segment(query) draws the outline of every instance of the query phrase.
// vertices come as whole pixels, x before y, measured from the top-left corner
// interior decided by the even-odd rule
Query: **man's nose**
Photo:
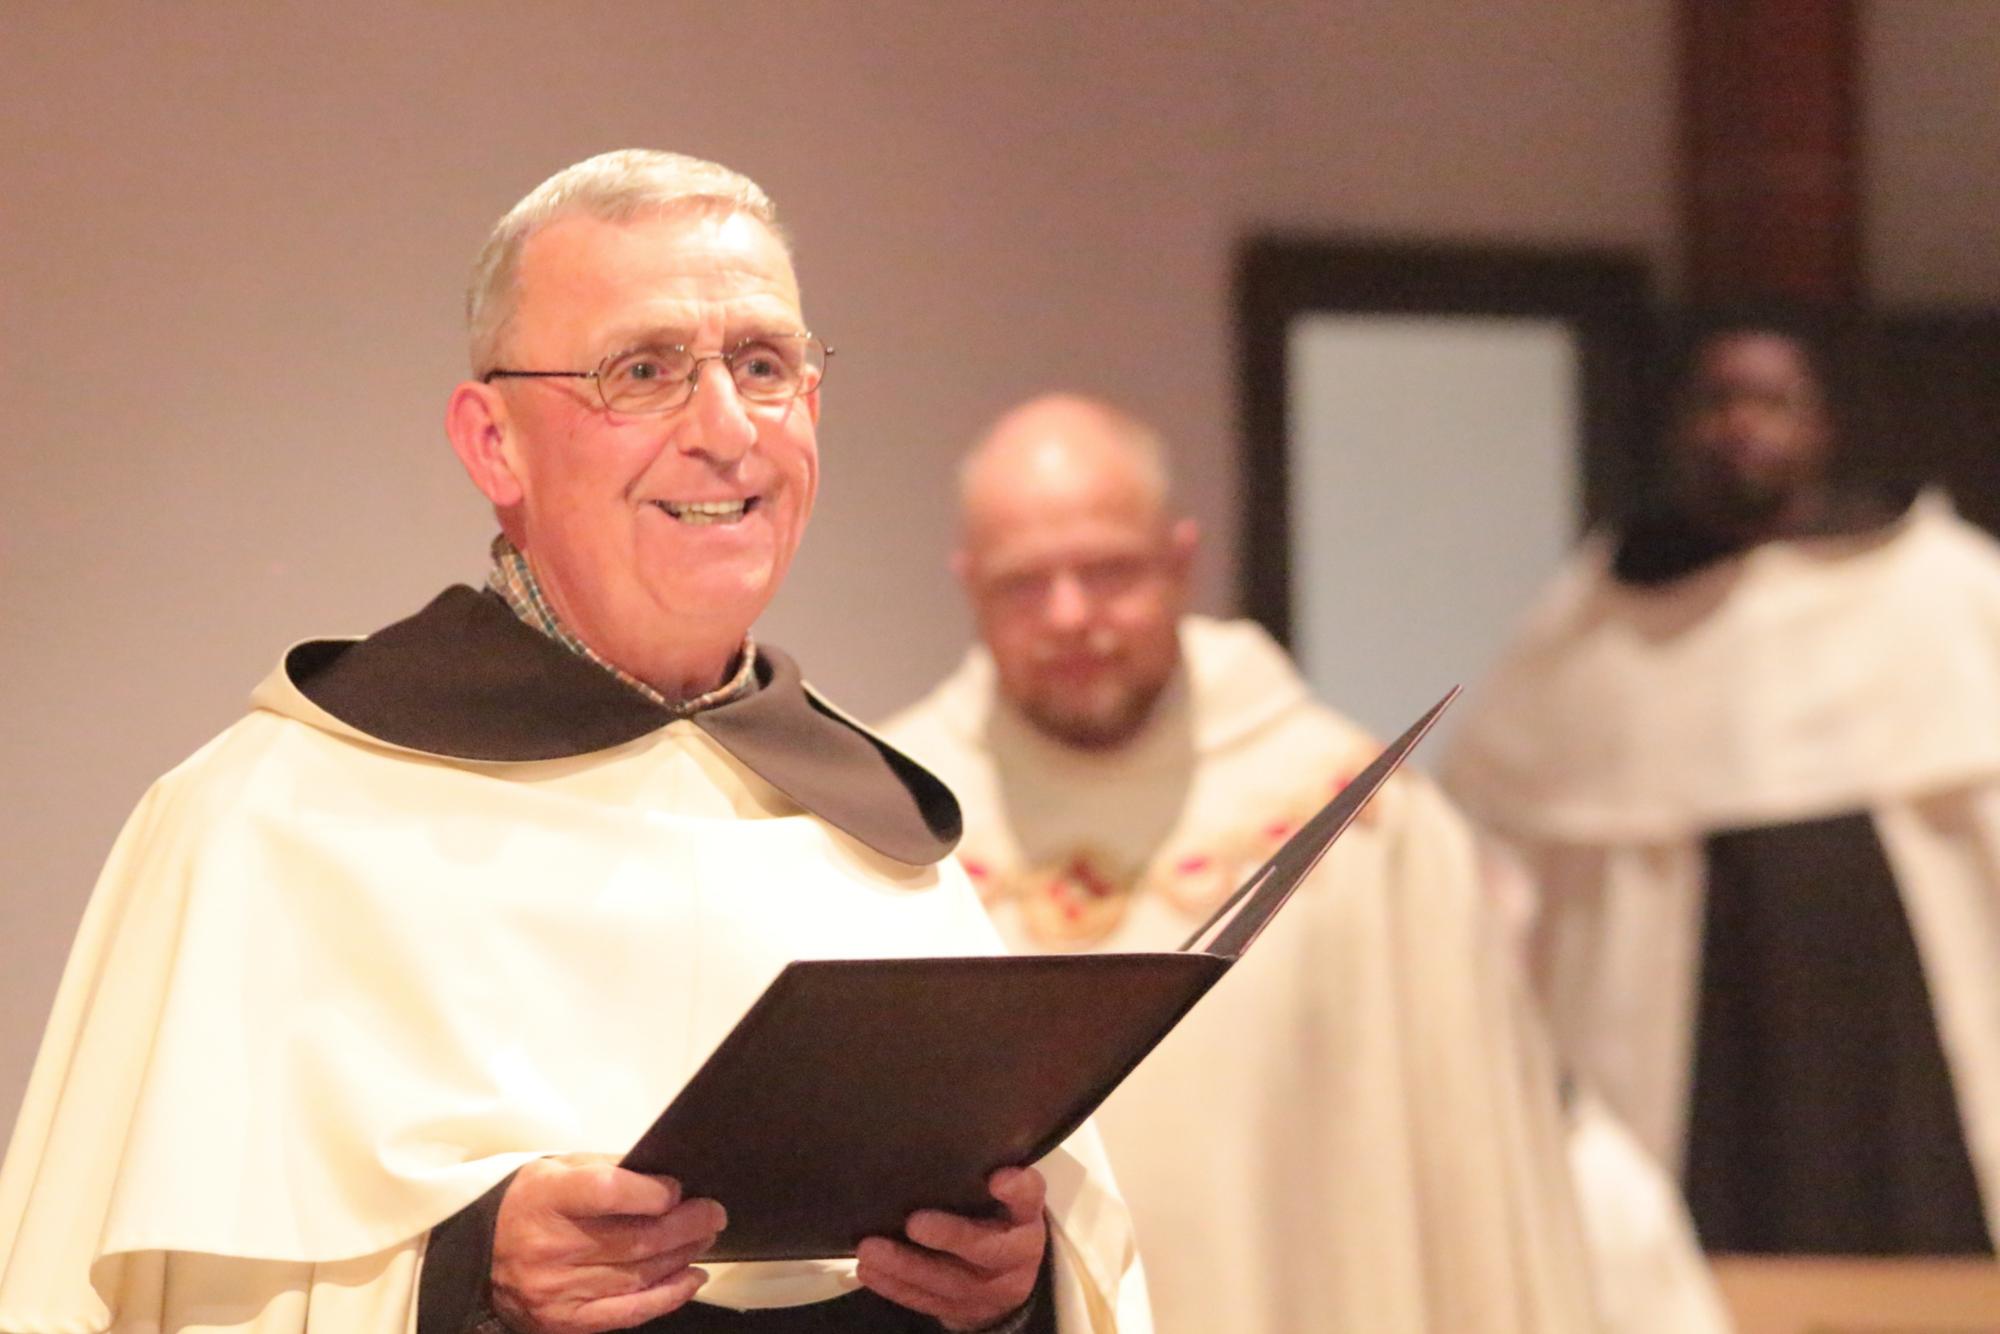
[[[1090,610],[1090,599],[1080,580],[1071,571],[1058,571],[1051,581],[1044,610],[1045,618],[1052,628],[1067,630],[1079,628],[1088,622]]]
[[[679,446],[686,452],[701,454],[719,463],[730,464],[741,458],[756,441],[758,429],[738,391],[725,361],[718,357],[703,360],[696,368],[685,422],[686,432]]]

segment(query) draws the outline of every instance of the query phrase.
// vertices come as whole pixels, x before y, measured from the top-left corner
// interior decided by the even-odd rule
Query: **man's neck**
[[[1638,513],[1623,529],[1614,559],[1613,573],[1622,582],[1643,585],[1662,584],[1768,543],[1804,538],[1850,535],[1878,529],[1906,512],[1915,495],[1914,487],[1895,486],[1865,487],[1828,483],[1793,492],[1782,504],[1760,511],[1703,503],[1679,494],[1662,508]]]
[[[679,708],[696,707],[699,701],[725,688],[735,675],[742,662],[743,646],[740,642],[737,647],[722,655],[703,656],[698,665],[678,662],[640,670],[620,668],[649,686],[669,705]]]
[[[622,677],[641,684],[663,703],[676,708],[687,707],[727,685],[739,667],[747,636],[740,634],[702,639],[678,634],[656,643],[630,637],[593,633],[586,623],[564,616],[559,608],[557,614],[564,632],[580,645],[585,655]]]
[[[1794,490],[1775,498],[1771,504],[1753,511],[1708,514],[1704,526],[1734,547],[1743,549],[1812,532],[1824,517],[1827,509],[1827,497],[1823,488],[1815,487]]]
[[[595,663],[638,692],[677,713],[690,714],[747,693],[754,681],[754,644],[748,635],[704,650],[667,653],[659,662],[635,662],[631,655],[607,653],[591,643],[562,616],[539,579],[529,558],[502,535],[494,539],[489,585],[525,623]]]

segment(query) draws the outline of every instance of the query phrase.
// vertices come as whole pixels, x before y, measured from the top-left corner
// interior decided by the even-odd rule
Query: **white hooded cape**
[[[1708,832],[1869,810],[1896,878],[1921,959],[1991,1235],[2000,1236],[2000,547],[1928,494],[1895,526],[1872,535],[1771,542],[1657,588],[1630,588],[1612,577],[1609,539],[1587,542],[1533,613],[1463,721],[1442,775],[1455,798],[1522,853],[1545,894],[1537,961],[1560,1046],[1662,1162],[1678,1166],[1683,1148],[1703,917],[1703,839]]]

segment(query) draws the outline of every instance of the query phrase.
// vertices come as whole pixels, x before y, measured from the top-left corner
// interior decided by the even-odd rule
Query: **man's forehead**
[[[592,256],[629,251],[695,252],[715,247],[767,249],[789,264],[789,256],[774,230],[749,213],[712,206],[700,200],[645,209],[626,217],[607,217],[579,209],[557,215],[534,230],[524,242],[524,256],[539,251],[568,251]]]
[[[797,314],[800,294],[788,254],[771,228],[746,213],[675,207],[626,220],[607,220],[583,213],[556,218],[531,236],[524,247],[520,271],[524,306],[586,304],[611,308],[659,303],[665,317],[685,319],[674,306],[720,301]],[[634,308],[624,313],[625,321],[641,327],[654,317]]]
[[[1133,513],[1148,514],[1159,509],[1158,487],[1151,486],[1139,458],[1129,449],[1106,436],[1055,433],[1037,434],[1022,433],[983,448],[968,473],[965,499],[968,510],[1042,515],[1057,512]]]
[[[1080,449],[1067,442],[1050,442],[1025,448],[998,451],[982,459],[965,498],[968,535],[974,545],[1018,545],[1031,538],[1043,546],[1065,541],[1137,545],[1153,541],[1165,520],[1160,497],[1148,486],[1132,460],[1115,450]]]
[[[976,525],[968,535],[968,550],[980,568],[988,574],[1014,573],[1154,554],[1163,548],[1166,528],[1157,516],[1137,509],[1062,508],[1024,516]]]
[[[1703,344],[1696,360],[1697,375],[1711,380],[1756,379],[1781,379],[1812,382],[1814,378],[1809,357],[1796,340],[1780,332],[1745,330],[1718,335]]]

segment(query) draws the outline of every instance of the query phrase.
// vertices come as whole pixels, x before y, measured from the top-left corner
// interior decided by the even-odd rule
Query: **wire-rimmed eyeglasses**
[[[608,357],[593,371],[539,370],[495,368],[480,376],[482,384],[505,378],[568,378],[593,380],[605,409],[630,415],[671,411],[689,401],[704,363],[718,360],[726,366],[738,395],[745,401],[768,404],[786,403],[817,386],[824,378],[826,361],[834,350],[810,332],[754,334],[721,353],[699,357],[683,345],[649,345]]]

